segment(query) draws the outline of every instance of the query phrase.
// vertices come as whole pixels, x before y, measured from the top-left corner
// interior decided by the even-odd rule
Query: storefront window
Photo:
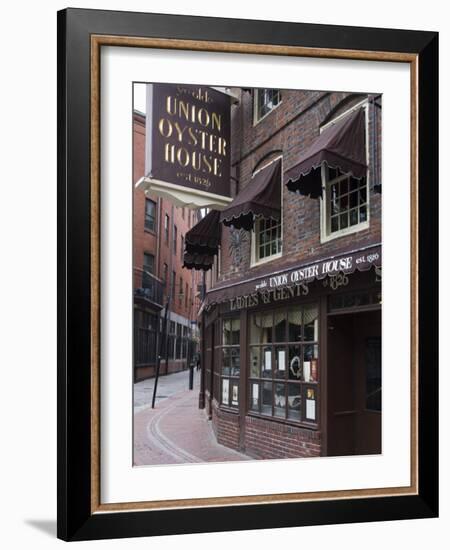
[[[222,405],[233,407],[237,407],[239,403],[239,387],[240,365],[240,319],[224,319],[222,325],[221,365],[221,393],[220,400]]]
[[[250,353],[249,376],[249,408],[253,413],[299,422],[318,423],[317,398],[318,369],[319,351],[319,321],[317,303],[303,306],[294,307],[263,313],[255,313],[250,316]]]

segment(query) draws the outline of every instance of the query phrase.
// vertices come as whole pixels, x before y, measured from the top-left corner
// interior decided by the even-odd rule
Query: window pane
[[[234,376],[239,376],[240,370],[240,350],[238,347],[234,347],[230,349],[231,353],[231,375]]]
[[[288,384],[288,418],[297,420],[301,420],[301,386],[298,384]]]
[[[250,385],[251,390],[249,402],[250,402],[250,408],[253,410],[259,410],[259,383],[255,382],[251,382]]]
[[[350,191],[354,191],[354,190],[358,189],[359,185],[359,183],[357,179],[353,178],[351,178],[349,183],[350,187]]]
[[[304,418],[305,416],[305,420],[315,422],[317,419],[316,395],[316,388],[306,388]]]
[[[223,325],[223,345],[231,345],[232,341],[231,340],[231,321],[229,320],[224,320]]]
[[[272,350],[271,346],[265,346],[261,349],[263,349],[263,356],[262,373],[262,377],[265,378],[271,378],[272,376]]]
[[[239,402],[239,390],[238,383],[234,381],[231,381],[231,405],[234,406],[238,406]]]
[[[301,340],[302,335],[302,331],[301,327],[302,323],[302,317],[300,309],[288,310],[288,341],[293,342]]]
[[[232,329],[231,338],[231,344],[234,345],[239,345],[240,341],[240,320],[238,319],[234,319],[231,323],[231,331]]]
[[[303,371],[302,367],[301,350],[301,346],[289,346],[289,379],[296,380],[301,380]]]
[[[287,351],[285,347],[277,346],[275,349],[275,370],[274,377],[278,379],[285,379],[286,375]]]
[[[364,185],[359,191],[359,200],[360,204],[366,203],[367,196],[366,195],[366,188]]]
[[[274,316],[275,334],[275,342],[286,342],[286,328],[287,324],[286,319],[286,312],[284,311],[282,312],[276,312]]]
[[[285,390],[285,384],[281,383],[275,383],[274,408],[274,415],[280,417],[284,418],[285,416],[286,405]]]
[[[348,179],[344,179],[339,182],[339,194],[342,195],[346,193],[348,193]]]
[[[349,207],[351,208],[355,208],[357,205],[358,207],[358,192],[352,192],[349,196]]]
[[[222,351],[222,374],[225,375],[229,376],[230,374],[231,351],[230,348],[223,348]]]
[[[336,216],[331,218],[331,231],[334,232],[339,230],[339,220],[338,216]]]
[[[272,342],[272,328],[273,320],[272,313],[263,315],[259,314],[255,314],[252,316],[251,327],[251,343],[268,343]]]
[[[317,372],[318,364],[317,360],[318,350],[318,345],[305,345],[303,349],[304,353],[303,362],[303,380],[306,382],[310,382],[317,381]]]
[[[358,209],[354,209],[350,211],[350,226],[356,225],[358,222]]]
[[[222,403],[226,405],[229,405],[229,380],[227,379],[222,379]]]
[[[262,396],[261,411],[262,413],[272,415],[272,382],[263,382],[262,387]]]
[[[260,377],[261,361],[261,347],[252,346],[250,352],[250,377]]]
[[[362,206],[361,208],[360,206],[360,222],[365,222],[367,219],[367,208],[366,206]]]
[[[318,341],[318,307],[314,304],[315,305],[306,306],[303,311],[304,333],[303,337],[305,341]]]
[[[348,217],[347,213],[340,215],[340,228],[342,229],[347,227],[348,225]]]

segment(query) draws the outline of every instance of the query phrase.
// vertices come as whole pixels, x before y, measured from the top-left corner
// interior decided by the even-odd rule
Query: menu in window
[[[279,350],[278,353],[278,370],[281,371],[285,371],[285,364],[286,354],[285,350]]]
[[[222,382],[222,403],[227,404],[229,403],[229,380],[225,379]]]

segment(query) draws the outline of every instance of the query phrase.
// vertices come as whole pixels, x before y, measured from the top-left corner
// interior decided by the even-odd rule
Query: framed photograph
[[[437,211],[438,197],[438,34],[433,32],[72,9],[58,12],[58,538],[77,540],[437,517],[438,513]]]

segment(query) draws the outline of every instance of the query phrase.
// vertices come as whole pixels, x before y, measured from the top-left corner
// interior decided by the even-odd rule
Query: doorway
[[[377,454],[381,452],[381,309],[371,311],[335,314],[328,316],[328,363],[327,444],[327,455],[335,456]]]

